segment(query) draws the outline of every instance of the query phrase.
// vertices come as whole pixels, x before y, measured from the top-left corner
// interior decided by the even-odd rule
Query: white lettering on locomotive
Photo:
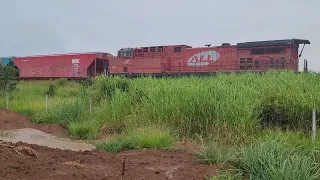
[[[202,66],[207,66],[212,62],[218,60],[219,56],[219,53],[216,51],[205,51],[198,53],[194,55],[188,59],[187,64],[189,66],[197,67]]]

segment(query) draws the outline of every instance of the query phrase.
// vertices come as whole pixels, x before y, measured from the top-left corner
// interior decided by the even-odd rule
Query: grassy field
[[[28,116],[35,122],[58,123],[64,123],[71,134],[80,139],[94,139],[101,138],[107,134],[115,134],[119,136],[117,139],[99,142],[96,147],[115,153],[123,150],[139,148],[157,148],[170,149],[175,142],[184,139],[194,140],[202,146],[201,151],[197,153],[198,158],[209,163],[220,164],[224,167],[228,167],[224,175],[211,179],[239,179],[243,176],[253,179],[320,179],[320,141],[311,142],[311,127],[312,109],[320,110],[320,76],[316,74],[297,74],[290,72],[269,72],[263,75],[254,74],[230,75],[219,75],[215,77],[158,79],[148,77],[136,79],[97,77],[88,85],[81,84],[64,80],[51,81],[19,82],[18,89],[10,94],[10,108]],[[48,114],[45,110],[45,94],[51,86],[49,101]],[[5,108],[5,98],[1,97],[0,106]],[[92,111],[90,111],[90,100],[92,105]]]

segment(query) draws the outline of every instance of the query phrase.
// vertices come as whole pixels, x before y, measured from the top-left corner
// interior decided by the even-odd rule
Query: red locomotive
[[[155,46],[136,48],[126,48],[119,50],[117,56],[113,56],[108,53],[87,53],[69,54],[17,57],[13,57],[13,64],[19,69],[19,78],[24,79],[53,79],[57,78],[80,79],[97,76],[102,74],[111,75],[139,76],[145,74],[150,74],[156,76],[170,75],[203,74],[209,74],[219,72],[241,72],[245,71],[262,72],[271,69],[290,69],[298,72],[299,60],[305,44],[310,44],[310,40],[294,39],[289,39],[285,40],[262,41],[239,43],[235,45],[224,43],[220,46],[211,47],[209,44],[204,47],[193,47],[185,45]],[[298,53],[300,44],[303,44],[302,51]],[[306,61],[304,70],[307,70]]]
[[[193,47],[186,45],[158,46],[135,48],[125,48],[118,51],[117,57],[110,59],[108,73],[116,75],[118,74],[134,76],[145,74],[161,75],[166,74],[174,75],[191,74],[204,74],[220,72],[241,72],[245,71],[262,72],[271,69],[290,69],[298,72],[299,58],[302,52],[302,50],[299,56],[299,44],[310,44],[310,40],[296,39],[288,39],[286,40],[262,41],[239,43],[236,45],[231,45],[227,43],[224,43],[220,46],[210,47],[210,45],[206,45],[206,47]],[[306,70],[306,64],[304,68]]]

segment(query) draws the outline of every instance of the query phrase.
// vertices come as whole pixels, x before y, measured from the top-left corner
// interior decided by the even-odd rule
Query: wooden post
[[[47,93],[45,99],[46,113],[48,113],[48,95]]]
[[[317,110],[313,109],[312,118],[312,140],[314,141],[316,137],[316,111]]]
[[[9,94],[10,93],[6,92],[6,109],[9,109]]]

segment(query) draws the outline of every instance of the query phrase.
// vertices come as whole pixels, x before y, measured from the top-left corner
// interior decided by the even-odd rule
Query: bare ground
[[[13,180],[23,179],[27,180],[36,179],[50,180],[48,179],[60,180],[91,179],[104,180],[123,179],[121,180],[150,179],[154,180],[167,179],[187,180],[190,179],[204,179],[218,174],[218,167],[199,162],[193,154],[187,151],[147,150],[133,150],[116,154],[111,154],[107,152],[99,150],[76,151],[59,149],[50,147],[20,142],[13,143],[0,141],[0,179]],[[32,128],[61,137],[67,133],[62,126],[55,124],[44,124],[38,125],[34,124],[28,119],[14,112],[5,110],[0,110],[0,131],[27,128]],[[195,150],[197,147],[191,146],[188,150]],[[188,145],[182,144],[178,145],[184,147]]]
[[[0,109],[0,130],[11,130],[25,128],[32,128],[50,134],[60,137],[67,137],[69,136],[68,132],[64,129],[63,125],[59,124],[36,124],[26,117],[20,114],[13,111],[4,109]]]

